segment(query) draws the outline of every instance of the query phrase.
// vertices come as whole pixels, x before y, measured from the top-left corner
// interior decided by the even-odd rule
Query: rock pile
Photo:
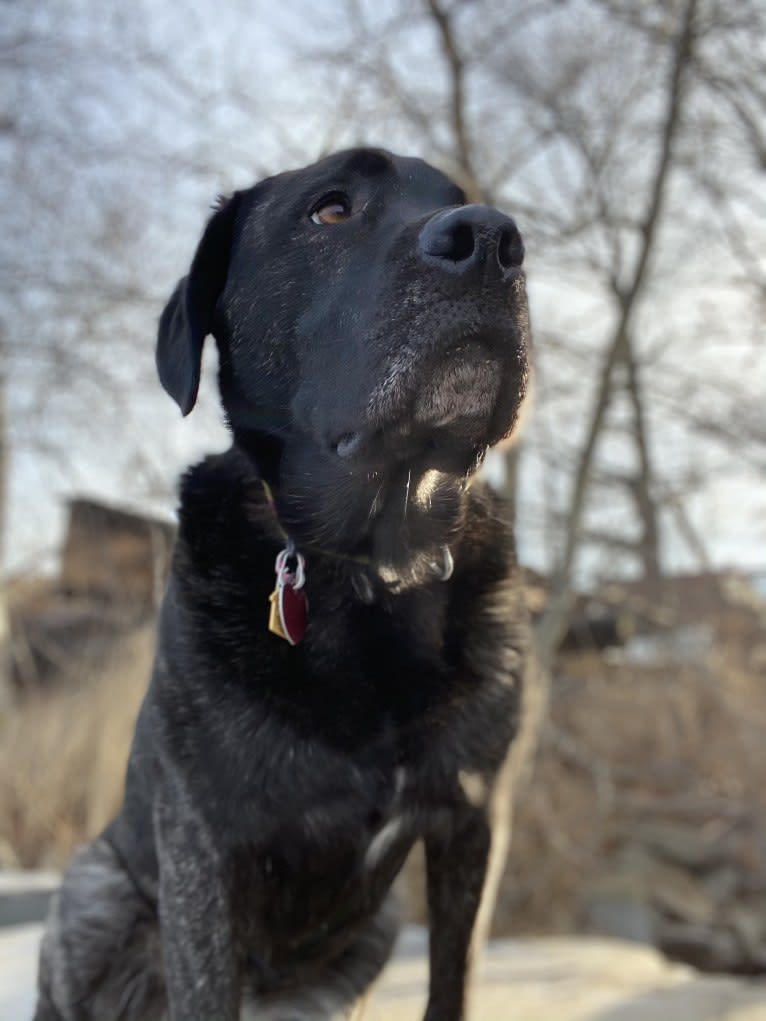
[[[753,822],[741,818],[735,824],[717,820],[706,823],[652,821],[638,824],[618,837],[619,846],[610,867],[599,877],[588,884],[583,893],[583,910],[586,925],[595,931],[655,945],[669,956],[688,962],[703,970],[757,974],[766,972],[766,859],[762,838]]]

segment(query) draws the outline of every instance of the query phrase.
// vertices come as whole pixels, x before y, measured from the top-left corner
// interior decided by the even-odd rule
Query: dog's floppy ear
[[[183,414],[187,415],[194,406],[199,388],[202,350],[205,337],[211,332],[215,307],[226,281],[235,220],[240,198],[239,192],[228,199],[219,200],[219,207],[209,221],[194,256],[189,273],[177,285],[160,318],[156,354],[156,363],[161,383],[170,396],[177,402]]]

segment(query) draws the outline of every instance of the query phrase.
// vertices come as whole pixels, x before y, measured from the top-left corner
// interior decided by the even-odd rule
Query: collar
[[[266,502],[272,513],[275,525],[285,545],[275,560],[276,585],[269,598],[270,607],[268,626],[269,631],[293,645],[299,644],[303,639],[308,621],[308,602],[305,590],[306,572],[306,560],[280,522],[272,487],[264,480],[260,478]],[[351,573],[351,582],[360,600],[371,605],[375,598],[373,586],[368,570],[360,570]],[[344,554],[310,545],[304,547],[322,556],[367,568],[371,567],[371,558]],[[442,563],[433,562],[434,574],[442,581],[448,580],[453,573],[454,561],[449,547],[445,545],[442,549]],[[390,581],[381,574],[381,580],[386,584]]]

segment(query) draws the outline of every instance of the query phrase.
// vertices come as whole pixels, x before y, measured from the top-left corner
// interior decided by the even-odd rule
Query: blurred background
[[[494,922],[497,934],[598,931],[644,941],[706,969],[758,973],[766,970],[766,358],[762,326],[766,302],[766,10],[759,0],[362,0],[103,3],[99,0],[5,0],[0,25],[0,158],[4,193],[0,245],[0,868],[62,867],[74,846],[97,831],[118,807],[127,745],[152,656],[153,624],[172,545],[176,476],[185,463],[228,444],[215,393],[215,344],[208,344],[202,400],[186,421],[155,380],[153,349],[157,315],[188,263],[216,195],[353,144],[368,143],[423,157],[453,175],[473,200],[494,204],[516,217],[526,242],[536,368],[535,395],[517,445],[491,461],[486,472],[516,510],[521,558],[544,676],[531,779],[520,791],[511,859]],[[414,862],[410,910],[420,914]]]

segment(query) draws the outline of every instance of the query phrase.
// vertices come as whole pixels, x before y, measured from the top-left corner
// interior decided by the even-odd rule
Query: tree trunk
[[[653,592],[658,593],[661,582],[661,563],[658,512],[653,490],[653,475],[646,417],[641,386],[632,338],[628,339],[625,350],[626,387],[633,411],[634,425],[633,437],[638,451],[639,469],[635,481],[634,494],[636,506],[642,526],[640,550],[645,580],[650,584]]]
[[[664,123],[657,164],[653,177],[646,211],[640,227],[641,244],[630,282],[619,291],[619,313],[612,336],[607,345],[586,438],[577,466],[567,522],[563,555],[551,581],[551,590],[547,608],[537,627],[538,651],[545,666],[551,664],[557,646],[567,627],[571,603],[571,580],[574,561],[580,542],[581,526],[597,442],[600,437],[613,391],[615,366],[625,358],[632,320],[645,286],[651,252],[661,220],[676,135],[681,122],[685,73],[693,54],[694,22],[697,0],[687,0],[674,48]]]

